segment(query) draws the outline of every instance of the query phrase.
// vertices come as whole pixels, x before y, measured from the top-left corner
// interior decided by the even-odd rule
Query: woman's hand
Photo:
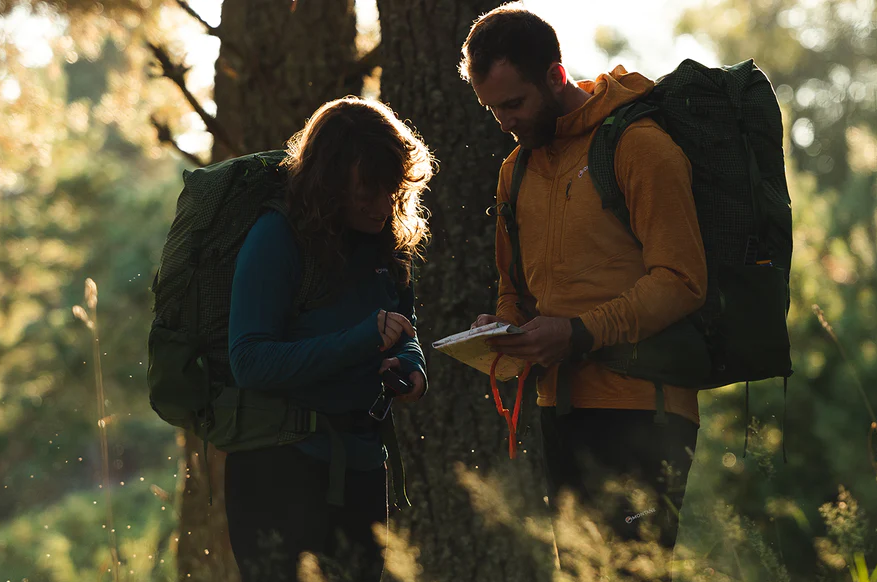
[[[393,347],[399,340],[403,332],[414,338],[416,334],[416,330],[408,319],[404,315],[394,312],[387,312],[382,310],[378,313],[377,320],[378,329],[381,335],[382,341],[382,345],[380,351],[385,351]]]
[[[409,403],[417,401],[424,395],[426,383],[426,379],[422,373],[418,371],[414,371],[409,376],[409,380],[412,385],[412,389],[409,393],[396,395],[395,399],[402,402]],[[401,365],[398,358],[386,358],[382,363],[378,373],[381,374],[388,369],[401,370]]]

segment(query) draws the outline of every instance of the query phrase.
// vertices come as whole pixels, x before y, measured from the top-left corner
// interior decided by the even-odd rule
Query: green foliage
[[[853,582],[873,582],[877,581],[877,566],[871,573],[869,577],[868,570],[863,554],[856,554],[855,559],[855,569],[850,565],[850,572]]]
[[[26,67],[16,46],[0,34],[5,57],[0,81],[13,75],[22,90],[19,99],[0,101],[0,337],[0,560],[5,578],[56,582],[98,578],[109,565],[102,490],[91,334],[70,310],[82,301],[82,282],[89,276],[100,286],[100,322],[113,506],[124,580],[168,580],[174,578],[179,451],[172,431],[154,416],[145,399],[146,334],[151,320],[149,286],[179,190],[182,164],[158,150],[147,119],[153,105],[175,127],[186,127],[183,112],[164,86],[145,80],[145,61],[137,45],[148,17],[134,3],[110,2],[106,10],[119,18],[73,12],[69,40],[54,40],[55,58],[43,67]],[[795,223],[790,323],[795,371],[786,400],[778,381],[752,384],[749,415],[743,413],[743,385],[700,394],[702,425],[684,507],[676,559],[681,580],[830,580],[877,581],[874,518],[866,509],[877,507],[873,443],[869,443],[877,375],[877,144],[873,35],[861,34],[875,13],[854,21],[852,2],[795,3],[725,0],[689,11],[678,30],[711,39],[725,63],[753,57],[774,80],[787,117],[788,173]],[[538,553],[550,542],[544,522],[509,511],[500,498],[501,481],[460,475],[478,513],[514,546]],[[395,532],[392,571],[399,580],[418,580],[417,549],[406,546],[404,532]],[[620,548],[614,558],[598,543],[578,551],[597,562],[581,570],[616,574],[633,550]],[[595,537],[587,522],[572,516],[564,545]],[[611,52],[623,51],[624,41],[607,28],[600,44]],[[490,248],[481,248],[467,260],[489,265]],[[750,448],[743,458],[743,431],[750,430]],[[646,562],[636,562],[635,572],[651,572]],[[789,462],[780,461],[784,438]],[[636,576],[629,567],[618,580]],[[549,560],[540,571],[551,577]],[[520,507],[507,491],[510,508]],[[0,2],[0,14],[12,4]]]
[[[817,176],[819,188],[842,187],[850,177],[850,158],[856,154],[847,139],[848,128],[863,127],[877,132],[877,66],[873,59],[877,46],[873,31],[877,8],[872,3],[849,0],[825,0],[820,2],[723,0],[709,5],[690,9],[678,25],[677,32],[695,35],[715,46],[723,61],[732,63],[752,57],[766,71],[777,89],[778,97],[792,114],[789,127],[794,137],[790,150],[791,157],[800,168]]]
[[[100,507],[103,503],[103,494],[96,487],[89,491],[72,489],[47,507],[20,513],[17,517],[5,521],[0,528],[0,561],[3,565],[3,575],[10,579],[50,580],[60,582],[75,582],[86,579],[98,579],[101,568],[106,568],[109,555],[106,545],[107,534],[106,521]],[[124,485],[114,484],[113,495],[117,511],[115,526],[125,580],[171,580],[175,578],[175,560],[172,546],[176,524],[173,504],[163,501],[152,492],[153,486],[172,491],[176,480],[169,470],[152,469]]]
[[[780,559],[794,579],[846,580],[845,567],[853,568],[856,554],[874,562],[875,530],[859,507],[877,507],[877,491],[869,433],[874,417],[873,383],[877,377],[877,346],[874,342],[877,229],[877,151],[868,150],[877,130],[873,53],[873,36],[863,35],[863,25],[877,16],[873,5],[838,1],[817,3],[777,2],[743,2],[728,0],[688,11],[677,30],[700,36],[716,47],[722,61],[730,63],[752,57],[768,73],[785,108],[787,135],[787,167],[794,217],[794,251],[792,271],[792,307],[789,318],[795,374],[790,380],[787,400],[775,381],[751,385],[750,418],[740,417],[742,387],[725,388],[701,397],[702,431],[686,504],[696,516],[698,506],[717,496],[727,498]],[[754,568],[735,566],[733,556],[716,556],[728,572],[738,569],[746,580],[778,580],[773,559],[758,550]],[[687,544],[699,552],[723,529],[704,515],[682,532]],[[743,428],[751,430],[751,463],[737,459]],[[780,465],[777,458],[783,435],[790,463]]]
[[[133,143],[121,109],[116,123],[103,123],[115,80],[127,65],[113,43],[90,59],[80,59],[75,49],[88,54],[84,39],[49,38],[55,56],[45,66],[23,66],[15,45],[2,35],[9,64],[0,74],[13,74],[22,92],[18,99],[0,100],[0,237],[5,242],[0,251],[0,487],[0,561],[3,578],[56,581],[98,579],[101,570],[108,567],[107,500],[101,488],[101,460],[91,332],[72,315],[71,307],[82,303],[83,282],[90,276],[101,286],[101,351],[105,396],[110,486],[123,580],[166,580],[175,577],[174,533],[179,450],[172,430],[157,419],[145,400],[146,335],[151,321],[149,285],[173,210],[183,164],[166,155],[148,156],[140,143]]]

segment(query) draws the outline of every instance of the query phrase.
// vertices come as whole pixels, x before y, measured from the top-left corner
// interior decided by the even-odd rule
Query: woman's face
[[[351,172],[351,181],[349,189],[349,197],[344,211],[346,224],[351,229],[368,234],[379,234],[393,214],[393,194],[377,195],[367,190],[359,181],[357,172],[355,168]]]

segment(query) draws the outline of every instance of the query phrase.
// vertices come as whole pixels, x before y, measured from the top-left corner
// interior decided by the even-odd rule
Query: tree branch
[[[159,121],[152,115],[151,122],[157,131],[159,142],[169,144],[185,157],[199,168],[208,165],[196,155],[195,155],[182,149],[177,142],[173,139],[171,131],[168,125]]]
[[[234,54],[238,56],[242,54],[238,48],[227,39],[221,36],[220,28],[211,26],[184,0],[176,0],[180,7],[188,14],[195,19],[206,29],[207,33],[218,38],[222,41],[222,44]]]
[[[218,36],[219,29],[210,25],[190,6],[186,0],[176,0],[180,7],[192,17],[200,22],[204,26],[208,33],[214,36]]]
[[[147,42],[147,44],[154,54],[162,68],[162,75],[174,82],[180,89],[186,99],[203,121],[208,130],[216,140],[222,142],[233,155],[240,155],[241,148],[234,144],[224,128],[217,122],[216,118],[208,114],[188,88],[185,81],[185,75],[189,68],[173,62],[165,49]]]

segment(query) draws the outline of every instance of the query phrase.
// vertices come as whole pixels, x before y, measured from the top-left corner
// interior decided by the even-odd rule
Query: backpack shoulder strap
[[[512,248],[512,256],[509,268],[509,275],[518,296],[517,306],[520,311],[528,315],[532,315],[525,306],[524,301],[526,294],[524,283],[522,259],[520,249],[519,231],[516,221],[516,204],[518,196],[526,171],[526,167],[532,150],[521,148],[516,159],[513,170],[508,202],[501,204],[498,210],[503,217]]]
[[[623,191],[617,181],[615,171],[615,155],[617,146],[624,131],[634,122],[644,117],[651,116],[659,109],[655,106],[640,101],[636,101],[617,108],[597,129],[588,153],[589,173],[602,202],[602,207],[611,211],[626,228],[633,238],[638,242],[631,226],[629,213]]]
[[[512,181],[509,194],[509,202],[513,213],[515,212],[516,202],[525,173],[529,158],[532,150],[521,148],[515,162],[512,175]]]
[[[283,199],[279,197],[272,197],[264,202],[263,207],[267,209],[274,210],[282,214],[289,222],[291,217],[287,206]]]
[[[315,259],[304,245],[300,245],[301,250],[302,270],[302,279],[294,301],[292,316],[293,318],[297,317],[305,308],[307,304],[314,287],[315,271]],[[287,221],[295,233],[294,225],[292,219],[289,209],[283,199],[278,197],[273,197],[264,202],[263,208],[274,210],[282,214],[287,220]]]
[[[301,284],[295,298],[292,314],[293,318],[297,317],[305,308],[314,285],[315,269],[315,261],[313,255],[302,246],[303,270]]]

